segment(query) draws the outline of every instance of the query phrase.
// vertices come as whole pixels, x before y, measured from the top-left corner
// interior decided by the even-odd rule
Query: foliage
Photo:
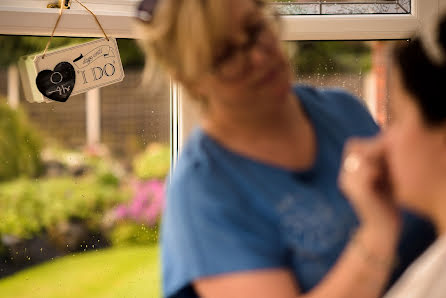
[[[11,64],[16,63],[21,56],[29,55],[40,52],[43,52],[48,41],[49,37],[27,36],[0,36],[0,66],[7,66]],[[88,41],[93,40],[90,38],[74,38],[58,37],[54,37],[51,42],[50,49],[61,47]]]
[[[75,298],[79,297],[86,298],[100,298],[147,297],[156,298],[161,297],[160,283],[159,250],[157,246],[145,247],[126,247],[106,249],[95,252],[85,253],[73,256],[67,256],[29,269],[18,273],[11,277],[0,280],[0,297],[31,298]]]
[[[122,60],[123,66],[128,67],[142,68],[145,63],[145,58],[144,53],[135,40],[129,39],[119,39],[117,41]]]
[[[291,57],[294,69],[303,74],[316,73],[342,73],[348,72],[353,73],[366,72],[370,67],[371,63],[370,54],[370,50],[366,43],[359,41],[320,41],[316,42],[298,42],[298,46],[299,50]],[[17,62],[21,56],[42,52],[46,45],[49,37],[17,36],[0,36],[0,67],[4,67]],[[135,40],[129,39],[118,39],[118,44],[120,51],[122,63],[126,67],[136,67],[143,68],[145,61],[143,52]],[[91,38],[77,38],[55,37],[51,43],[50,49],[86,42],[92,40]],[[279,2],[287,2],[287,0]]]
[[[113,246],[143,245],[154,244],[158,242],[159,236],[159,229],[158,225],[152,226],[148,226],[144,224],[140,224],[130,221],[121,221],[114,227],[109,236],[111,242]]]
[[[115,220],[116,224],[109,236],[113,245],[142,244],[149,244],[158,242],[158,233],[159,223],[162,213],[165,199],[164,194],[164,183],[157,180],[152,180],[148,181],[137,181],[133,183],[133,187],[134,195],[131,201],[120,205],[115,208],[113,216]]]
[[[87,221],[91,226],[98,226],[101,222],[103,213],[118,203],[124,201],[128,196],[126,191],[120,190],[114,185],[101,183],[95,178],[90,176],[78,179],[65,177],[39,180],[22,179],[0,184],[0,234],[16,236],[20,238],[31,238],[59,223],[67,221],[74,218]]]
[[[82,152],[72,150],[68,150],[61,148],[55,145],[45,148],[42,155],[47,168],[47,175],[51,175],[51,165],[56,165],[60,167],[54,175],[58,177],[65,176],[79,176],[87,174],[94,176],[99,183],[117,186],[120,184],[120,179],[125,175],[124,170],[118,162],[114,160],[105,152],[97,153],[88,148]]]
[[[5,67],[10,65],[16,63],[21,56],[29,55],[41,52],[43,52],[49,37],[25,36],[0,36],[0,67]],[[118,45],[120,52],[122,62],[124,66],[141,67],[144,65],[144,55],[142,51],[138,46],[135,40],[125,39],[118,39]],[[93,40],[92,38],[78,38],[54,37],[51,42],[50,49],[53,49],[85,42]]]
[[[22,112],[13,110],[1,100],[0,103],[0,164],[0,182],[21,176],[34,177],[38,175],[42,170],[42,166],[40,156],[40,152],[41,148],[40,141],[35,131],[31,128]]]
[[[134,196],[130,202],[119,206],[115,209],[115,216],[117,220],[129,220],[151,226],[156,225],[161,215],[164,203],[164,185],[161,181],[151,180],[152,181],[138,182],[133,182]]]
[[[297,74],[308,74],[317,73],[321,74],[344,73],[365,73],[369,71],[371,67],[371,51],[367,43],[360,41],[318,41],[314,42],[297,42],[297,49],[291,59],[293,68]]]
[[[167,175],[170,168],[170,150],[169,146],[161,144],[154,143],[149,145],[143,153],[139,155],[134,159],[133,164],[134,172],[137,177],[141,179],[164,179]]]

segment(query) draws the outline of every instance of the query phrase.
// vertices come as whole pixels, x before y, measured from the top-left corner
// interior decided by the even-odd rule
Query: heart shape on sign
[[[76,76],[74,68],[69,62],[61,62],[55,66],[54,71],[48,70],[44,70],[39,73],[36,79],[36,84],[39,91],[46,97],[55,101],[62,102],[67,101],[73,90],[75,83]]]

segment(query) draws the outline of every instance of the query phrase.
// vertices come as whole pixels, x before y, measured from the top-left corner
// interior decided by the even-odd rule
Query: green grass
[[[0,280],[0,296],[6,298],[80,298],[109,298],[113,297],[120,298],[133,297],[156,298],[160,297],[159,249],[155,247],[138,247],[116,248],[64,257],[21,272],[7,278]]]

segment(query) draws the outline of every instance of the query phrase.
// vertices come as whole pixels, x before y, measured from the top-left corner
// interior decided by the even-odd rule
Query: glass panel
[[[297,42],[286,42],[286,47],[295,74],[296,84],[306,84],[322,88],[342,88],[362,99],[369,109],[371,113],[380,124],[385,125],[388,117],[387,113],[388,87],[390,82],[391,62],[390,47],[395,41],[320,41],[308,42],[301,41]]]
[[[46,104],[29,103],[25,100],[16,66],[17,57],[43,50],[48,39],[41,37],[0,36],[0,274],[0,292],[2,297],[32,297],[36,298],[77,297],[160,297],[160,276],[158,263],[158,225],[164,198],[163,187],[165,177],[169,169],[170,111],[169,81],[159,72],[143,85],[143,78],[150,78],[144,70],[144,57],[133,40],[117,40],[126,75],[123,82],[100,89],[96,92],[74,96],[64,103],[53,102]],[[54,38],[52,45],[82,42],[87,39]]]
[[[272,4],[281,15],[326,15],[359,14],[409,14],[411,11],[411,0],[358,0],[313,0],[315,1],[299,0],[292,1],[284,0],[274,0]]]
[[[312,3],[316,2],[327,3],[353,3],[357,4],[366,3],[364,4],[373,3],[373,4],[380,3],[396,3],[399,1],[397,0],[350,0],[296,0],[292,1],[289,1],[287,2],[306,3]],[[276,1],[279,2],[286,2],[284,1]]]

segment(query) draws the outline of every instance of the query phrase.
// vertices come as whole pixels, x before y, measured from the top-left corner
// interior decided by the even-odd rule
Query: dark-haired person
[[[351,136],[374,136],[379,129],[366,110],[357,99],[340,90],[320,90],[308,87],[293,86],[288,62],[281,49],[273,18],[268,17],[263,1],[245,0],[146,0],[141,5],[140,17],[146,22],[144,36],[151,54],[191,93],[204,103],[201,124],[189,139],[172,174],[162,226],[162,249],[163,291],[165,297],[246,298],[294,298],[298,297],[329,298],[376,298],[381,294],[393,272],[394,278],[433,241],[433,229],[425,222],[405,212],[402,228],[395,214],[370,212],[367,223],[358,228],[358,217],[337,186],[337,181],[344,141]],[[404,231],[399,251],[400,266],[394,269],[392,261],[397,253],[400,228]]]
[[[438,26],[431,26],[411,42],[395,49],[395,62],[396,74],[392,83],[391,98],[391,123],[384,133],[372,140],[351,140],[346,147],[346,155],[340,183],[345,193],[350,199],[361,218],[368,218],[363,214],[370,214],[370,210],[377,212],[377,205],[380,213],[397,214],[397,204],[431,220],[435,225],[439,238],[406,272],[385,297],[390,298],[446,298],[446,99],[444,90],[446,81],[446,14]]]

